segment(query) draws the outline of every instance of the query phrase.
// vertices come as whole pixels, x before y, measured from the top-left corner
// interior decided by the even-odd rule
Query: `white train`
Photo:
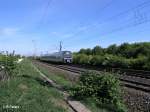
[[[73,61],[72,56],[73,58],[71,51],[59,51],[61,52],[57,52],[50,54],[46,54],[40,57],[40,60],[45,61],[54,62],[67,63],[72,63],[72,59]]]

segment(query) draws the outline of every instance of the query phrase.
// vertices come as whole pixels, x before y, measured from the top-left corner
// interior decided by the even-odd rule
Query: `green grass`
[[[110,111],[110,108],[108,111],[108,108],[107,110],[105,106],[104,108],[101,104],[101,106],[97,104],[95,100],[91,98],[88,98],[81,101],[84,105],[85,104],[92,112],[112,112],[114,111]]]
[[[39,73],[35,71],[30,61],[26,60],[22,62],[19,67],[19,74],[17,74],[13,77],[6,81],[0,82],[0,112],[6,112],[4,111],[8,110],[8,112],[67,112],[67,106],[63,100],[63,95],[59,93],[56,89],[44,84],[40,78],[39,75]],[[18,106],[19,106],[19,109],[6,109],[2,107],[7,105]]]
[[[74,83],[67,79],[64,73],[58,72],[56,72],[52,71],[54,72],[49,72],[48,69],[42,66],[38,66],[37,64],[37,68],[44,74],[49,78],[55,82],[60,85],[65,89],[67,89],[73,86]]]

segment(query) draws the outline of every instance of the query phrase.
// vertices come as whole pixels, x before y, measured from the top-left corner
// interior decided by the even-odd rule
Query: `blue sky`
[[[150,0],[0,0],[0,50],[6,50],[10,51],[14,50],[18,53],[26,55],[32,55],[34,50],[33,39],[37,50],[36,53],[39,54],[42,52],[45,53],[46,51],[53,52],[58,50],[59,41],[63,41],[63,50],[77,51],[81,48],[91,48],[96,45],[99,45],[103,47],[106,47],[112,44],[120,44],[124,42],[137,42],[150,41]]]

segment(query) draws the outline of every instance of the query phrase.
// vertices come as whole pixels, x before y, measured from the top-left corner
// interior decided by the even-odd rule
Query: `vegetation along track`
[[[142,78],[138,76],[136,78],[136,75],[120,75],[120,79],[123,85],[129,88],[131,88],[145,92],[150,92],[150,79],[147,79],[142,77]],[[79,74],[87,70],[88,69],[76,67],[75,66],[65,65],[60,65],[45,63],[41,62],[44,64],[46,64],[46,65],[55,67],[61,69],[75,73]],[[101,72],[103,71],[99,71],[98,70],[96,71]],[[90,70],[89,68],[88,70]]]

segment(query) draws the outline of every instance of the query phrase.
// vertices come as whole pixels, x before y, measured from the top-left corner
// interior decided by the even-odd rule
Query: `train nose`
[[[71,63],[71,59],[64,59],[64,62],[67,63]]]
[[[68,63],[72,62],[70,60],[66,60],[67,64]]]

